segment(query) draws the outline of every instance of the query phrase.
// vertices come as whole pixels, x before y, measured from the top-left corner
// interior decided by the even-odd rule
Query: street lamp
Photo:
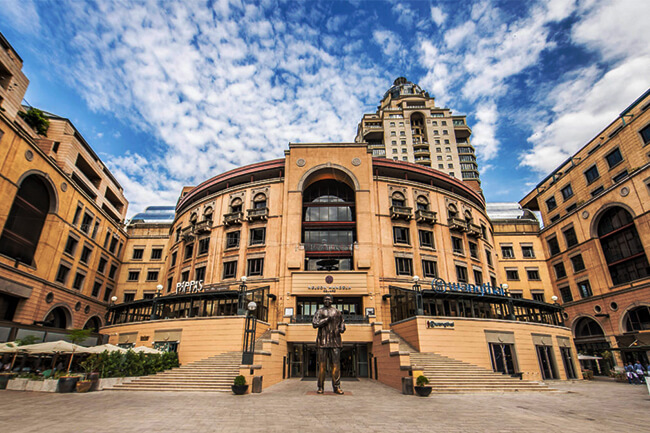
[[[245,326],[244,345],[242,357],[242,365],[249,365],[253,364],[254,359],[256,324],[256,316],[253,314],[257,307],[256,302],[250,301],[247,306],[247,312]]]
[[[247,279],[247,277],[242,275],[240,287],[239,285],[238,304],[237,315],[245,315],[246,313],[245,298],[247,287],[246,283]]]
[[[421,289],[421,285],[419,283],[419,276],[415,275],[412,280],[413,280],[413,284],[412,288],[415,292],[416,304],[416,315],[424,315],[423,306],[423,298]]]
[[[108,322],[112,324],[115,322],[115,309],[111,310],[110,307],[114,307],[115,304],[118,298],[115,295],[110,298],[111,302],[109,305],[109,313],[107,313],[107,315],[111,313],[112,313],[112,317],[109,319],[112,319]]]
[[[159,283],[156,287],[156,296],[153,300],[152,305],[152,312],[150,318],[150,320],[155,320],[159,319],[158,310],[158,299],[161,295],[163,288],[164,287],[160,284]]]

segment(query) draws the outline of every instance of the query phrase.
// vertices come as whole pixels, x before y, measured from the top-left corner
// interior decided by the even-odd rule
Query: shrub
[[[423,375],[421,375],[417,377],[416,382],[416,386],[424,386],[428,384],[429,382],[429,380]]]
[[[18,112],[18,115],[31,127],[40,135],[45,136],[49,128],[50,122],[41,110],[34,108],[30,108],[25,112]]]
[[[246,385],[246,380],[244,376],[242,375],[238,375],[240,376],[236,376],[234,380],[234,385],[237,386],[241,386]]]

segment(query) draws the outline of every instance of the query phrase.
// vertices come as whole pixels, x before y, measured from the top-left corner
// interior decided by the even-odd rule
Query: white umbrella
[[[31,354],[71,354],[68,369],[69,373],[72,362],[75,353],[92,353],[87,348],[62,340],[57,341],[41,343],[23,346],[20,347],[20,350]]]
[[[20,347],[17,342],[7,342],[5,343],[0,343],[0,353],[15,353],[20,351]]]
[[[90,353],[102,353],[105,351],[112,352],[117,351],[123,353],[127,352],[127,350],[111,344],[105,344],[103,345],[95,346],[86,348],[86,350]]]
[[[158,354],[162,353],[161,351],[151,348],[144,346],[139,346],[131,350],[135,351],[134,352],[138,353],[143,352],[141,353]]]

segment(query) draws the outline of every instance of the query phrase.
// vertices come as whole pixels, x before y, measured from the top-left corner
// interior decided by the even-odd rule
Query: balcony
[[[415,217],[417,222],[422,223],[434,225],[437,221],[437,213],[435,212],[422,209],[417,209],[415,212]]]
[[[467,231],[468,226],[467,225],[467,221],[461,218],[454,217],[450,217],[452,218],[449,218],[449,229],[453,231],[458,231],[462,232]]]
[[[459,138],[468,138],[471,134],[471,130],[468,126],[463,124],[463,125],[454,124],[454,128],[456,137]]]
[[[194,230],[193,230],[195,234],[209,233],[211,231],[212,221],[213,220],[204,220],[194,225]]]
[[[248,221],[263,220],[267,220],[268,218],[269,213],[269,209],[266,207],[262,208],[258,208],[252,209],[247,210],[247,217]]]
[[[224,214],[224,225],[232,225],[241,224],[243,219],[244,219],[244,213],[241,211],[237,211],[239,212],[235,212]]]
[[[412,208],[410,207],[398,206],[391,206],[390,209],[391,219],[399,219],[410,220],[412,217]]]
[[[194,228],[193,226],[189,226],[182,229],[181,234],[182,239],[186,242],[191,241],[195,236],[194,232]]]
[[[473,237],[480,237],[481,235],[481,226],[473,223],[468,223],[467,226],[467,232],[468,236]]]
[[[414,154],[416,157],[420,156],[424,156],[429,157],[430,155],[429,148],[427,147],[425,148],[420,149],[416,149],[414,150]]]

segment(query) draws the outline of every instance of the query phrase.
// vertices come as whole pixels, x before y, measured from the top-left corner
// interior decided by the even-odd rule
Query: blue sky
[[[129,216],[149,205],[174,204],[183,185],[194,185],[225,170],[259,161],[281,157],[289,142],[352,141],[363,113],[374,112],[383,94],[399,75],[417,83],[436,98],[437,104],[467,115],[478,156],[487,201],[516,201],[533,188],[540,179],[610,123],[628,105],[650,87],[650,33],[647,26],[650,0],[596,1],[592,0],[395,2],[343,1],[330,2],[152,1],[58,1],[0,0],[0,29],[25,61],[24,71],[31,82],[25,99],[32,105],[71,119],[119,179],[130,202]]]

